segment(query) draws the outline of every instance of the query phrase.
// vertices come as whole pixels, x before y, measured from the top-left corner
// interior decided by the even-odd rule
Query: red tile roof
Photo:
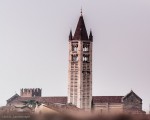
[[[16,98],[20,97],[18,96],[20,95],[16,94],[14,95],[6,101],[9,102],[10,100],[10,102],[14,100],[16,100]]]
[[[57,103],[66,104],[67,102],[67,97],[42,97],[46,103]]]
[[[93,103],[121,103],[122,101],[123,96],[93,96]]]
[[[48,104],[51,103],[56,103],[63,104],[67,104],[67,97],[63,96],[65,97],[21,97],[20,96],[16,97],[17,98],[10,100],[10,98],[7,102],[8,104],[11,103],[21,103],[21,101],[33,100],[40,101],[38,102]],[[121,103],[122,101],[123,96],[93,96],[93,103]]]
[[[19,97],[21,96],[17,97],[17,98],[12,100],[11,102],[10,100],[6,102],[9,104],[10,103],[21,103],[21,101],[34,100],[39,101],[41,103],[57,103],[66,104],[67,102],[67,97]]]
[[[142,100],[135,92],[134,93],[132,89],[128,94],[123,97],[123,100],[127,98],[132,94],[142,102]]]

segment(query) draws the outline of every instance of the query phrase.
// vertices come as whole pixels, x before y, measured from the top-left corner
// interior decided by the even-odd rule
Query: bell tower
[[[72,31],[70,31],[69,40],[69,55],[68,82],[68,103],[71,103],[79,108],[86,109],[84,110],[89,110],[91,109],[92,95],[92,46],[93,38],[91,30],[89,35],[90,36],[88,36],[83,17],[82,12],[81,13],[81,17],[80,15],[79,19],[74,35],[72,35]]]

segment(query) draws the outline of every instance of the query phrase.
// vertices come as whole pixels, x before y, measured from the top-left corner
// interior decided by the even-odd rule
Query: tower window
[[[77,51],[77,47],[73,46],[72,51]]]
[[[88,61],[88,57],[83,57],[83,61]]]
[[[77,44],[73,44],[72,47],[72,51],[76,52],[78,48],[78,45]]]
[[[73,62],[77,62],[78,60],[78,56],[76,55],[72,55],[72,60]]]
[[[89,51],[89,44],[84,44],[83,47],[83,51],[86,51],[84,52]]]
[[[83,55],[83,62],[88,62],[89,60],[89,55]]]
[[[73,59],[73,61],[77,61],[78,60],[77,56],[74,56]]]

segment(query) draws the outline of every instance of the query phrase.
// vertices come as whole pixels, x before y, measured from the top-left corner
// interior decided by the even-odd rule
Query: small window
[[[78,56],[76,55],[72,55],[72,60],[73,62],[77,62],[78,60]]]
[[[87,52],[88,50],[89,52],[89,44],[84,44],[83,47],[83,51]]]
[[[73,44],[72,47],[72,51],[75,52],[78,50],[78,45],[77,44]]]

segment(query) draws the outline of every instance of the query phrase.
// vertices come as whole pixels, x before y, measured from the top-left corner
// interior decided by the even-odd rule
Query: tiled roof
[[[16,103],[21,103],[21,101],[34,100],[39,101],[41,103],[57,103],[66,104],[67,102],[67,97],[19,97],[21,96],[18,97],[15,99],[11,101],[6,101],[9,102],[14,103],[18,102]]]
[[[123,100],[127,98],[132,94],[136,97],[142,102],[142,100],[135,92],[134,93],[132,89],[128,94],[123,97]]]
[[[10,100],[6,102],[8,102],[8,104],[11,103],[21,103],[21,101],[33,100],[40,101],[38,102],[47,104],[52,103],[56,103],[63,104],[67,104],[67,97],[63,96],[65,97],[19,97],[21,96],[17,97],[14,99],[13,98],[11,102]],[[93,98],[93,103],[121,103],[122,101],[123,96],[95,96],[91,97]]]
[[[46,103],[57,103],[66,104],[67,102],[67,97],[42,97]]]
[[[8,102],[14,100],[20,96],[17,94],[16,94],[14,95],[10,98],[6,101]]]
[[[123,96],[93,96],[93,103],[121,103],[122,101]]]

